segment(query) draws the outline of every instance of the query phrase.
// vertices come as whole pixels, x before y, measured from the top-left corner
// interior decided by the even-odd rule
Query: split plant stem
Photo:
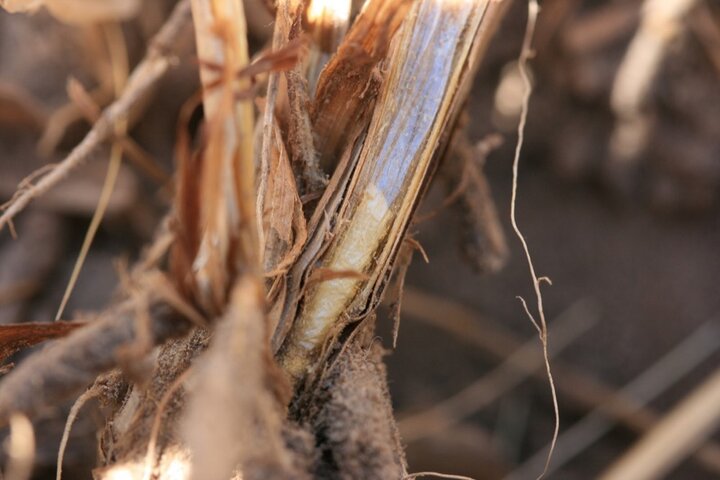
[[[298,380],[312,369],[323,344],[350,319],[373,309],[367,304],[376,302],[418,200],[433,168],[433,161],[448,137],[448,129],[454,124],[465,83],[474,71],[467,66],[478,61],[470,57],[490,2],[466,0],[447,2],[424,0],[414,5],[399,32],[389,58],[389,68],[363,145],[357,157],[357,164],[339,210],[337,228],[319,266],[329,271],[356,272],[355,275],[329,279],[309,286],[301,310],[280,353],[280,361],[292,379]]]

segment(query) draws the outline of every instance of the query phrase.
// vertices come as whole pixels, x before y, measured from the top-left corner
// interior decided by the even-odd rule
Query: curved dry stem
[[[29,357],[5,377],[0,385],[0,424],[4,424],[13,413],[21,412],[32,418],[47,408],[72,395],[95,379],[97,375],[116,366],[118,362],[116,351],[119,347],[133,343],[138,335],[136,322],[131,305],[125,304],[103,314],[101,318],[41,351]],[[191,323],[168,307],[166,302],[156,302],[151,307],[151,320],[152,344],[159,344],[170,338],[187,332]]]

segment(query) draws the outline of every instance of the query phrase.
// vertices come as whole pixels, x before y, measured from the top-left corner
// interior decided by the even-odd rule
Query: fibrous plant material
[[[276,277],[281,282],[284,278],[284,274],[297,258],[307,238],[307,227],[302,208],[302,202],[298,192],[289,159],[278,127],[274,122],[268,135],[270,140],[268,164],[265,187],[262,204],[263,208],[263,239],[264,243],[263,260],[263,268],[266,276]]]
[[[138,335],[134,309],[126,305],[108,311],[100,318],[69,336],[66,341],[54,344],[38,355],[30,357],[5,378],[0,389],[0,423],[4,423],[13,412],[23,412],[29,415],[35,416],[59,401],[72,395],[84,386],[93,381],[97,375],[108,370],[117,364],[116,349],[134,341]],[[161,343],[167,339],[187,332],[189,325],[183,318],[170,310],[167,306],[160,304],[157,310],[151,308],[152,315],[151,336],[152,343]]]
[[[310,111],[320,166],[329,173],[336,167],[344,150],[365,130],[370,120],[382,80],[380,63],[385,57],[390,47],[390,41],[410,8],[411,2],[404,0],[392,0],[388,1],[370,0],[363,8],[336,53],[328,62],[317,82],[314,101]]]
[[[344,37],[351,20],[349,5],[338,24],[312,17],[298,0],[277,1],[273,47],[251,61],[242,0],[182,0],[159,36],[164,42],[176,38],[192,7],[201,87],[181,111],[173,205],[153,247],[129,273],[122,269],[120,299],[90,324],[26,361],[5,379],[0,390],[0,421],[6,422],[15,411],[35,416],[90,385],[106,415],[95,478],[232,478],[403,478],[408,472],[392,413],[380,346],[374,342],[375,312],[402,246],[413,249],[418,244],[405,236],[414,212],[449,141],[483,53],[507,2],[463,0],[368,1]],[[155,83],[171,63],[168,54],[153,50],[132,74],[122,96],[99,116],[92,130],[67,159],[26,190],[21,191],[0,220],[0,226],[78,165],[100,142],[112,138],[119,149],[129,145],[115,129],[139,94]],[[311,97],[307,82],[314,74],[303,57],[307,29],[318,35],[310,42],[332,54]],[[85,89],[74,89],[73,97],[89,119],[99,112]],[[267,78],[267,97],[252,102]]]
[[[286,109],[288,114],[283,115],[286,132],[287,148],[290,158],[296,169],[300,174],[300,181],[301,191],[307,194],[316,194],[322,190],[326,183],[326,177],[319,168],[317,155],[314,143],[311,124],[307,106],[310,102],[308,84],[301,64],[296,64],[284,74],[287,97]],[[278,4],[279,34],[284,41],[300,41],[302,34],[303,2],[296,0],[287,0]]]
[[[309,415],[320,442],[320,454],[329,459],[316,474],[318,478],[354,479],[359,478],[402,478],[408,473],[400,437],[394,422],[387,387],[386,374],[382,359],[383,350],[375,341],[366,347],[356,344],[351,345],[333,367],[316,393],[315,403],[320,408]],[[364,387],[358,392],[359,384]]]
[[[346,321],[374,309],[414,209],[433,166],[440,142],[447,141],[446,131],[454,122],[463,98],[460,94],[476,60],[471,56],[488,3],[459,1],[447,4],[429,0],[417,3],[408,15],[389,55],[389,68],[365,138],[372,139],[357,146],[347,146],[348,164],[337,168],[352,168],[352,173],[338,172],[348,175],[346,190],[333,208],[338,218],[331,244],[322,245],[311,237],[305,255],[315,255],[320,249],[324,250],[320,266],[333,271],[354,271],[369,277],[365,280],[354,277],[329,280],[309,286],[280,353],[280,362],[293,379],[298,380],[311,370],[323,346],[333,334],[337,335]],[[431,50],[425,47],[430,39],[441,39]],[[285,311],[286,315],[295,315],[293,306]],[[311,270],[296,274],[309,277]],[[336,194],[328,188],[325,195]]]

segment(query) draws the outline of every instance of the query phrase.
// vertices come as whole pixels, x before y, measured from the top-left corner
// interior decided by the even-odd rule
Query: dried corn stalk
[[[610,148],[615,162],[622,164],[632,163],[646,146],[650,132],[650,121],[643,110],[651,84],[659,69],[670,43],[682,31],[684,18],[698,2],[694,0],[644,0],[641,21],[639,28],[628,47],[626,54],[618,69],[611,93],[610,103],[617,118],[617,124],[612,134]]]
[[[448,2],[425,0],[415,4],[400,30],[388,58],[389,70],[384,80],[371,122],[362,142],[346,145],[341,164],[321,203],[313,223],[316,228],[300,261],[291,276],[304,279],[300,300],[290,296],[275,342],[284,335],[282,330],[298,312],[279,352],[280,362],[293,379],[299,380],[312,370],[323,348],[352,318],[361,318],[376,306],[413,211],[445,142],[467,92],[467,87],[486,39],[483,20],[489,11],[494,14],[502,10],[489,2],[466,0]],[[331,241],[325,240],[331,222],[333,226]],[[345,273],[339,278],[331,272]]]

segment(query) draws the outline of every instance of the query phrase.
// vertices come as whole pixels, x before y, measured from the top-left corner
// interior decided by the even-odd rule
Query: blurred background
[[[638,445],[652,446],[651,478],[720,479],[720,405],[717,375],[720,370],[720,76],[720,5],[715,1],[544,0],[535,37],[536,55],[531,62],[533,88],[518,186],[517,218],[528,241],[538,275],[550,277],[554,286],[543,285],[551,361],[560,412],[560,430],[549,479],[614,478],[608,469],[640,452]],[[554,409],[537,333],[516,296],[535,304],[531,278],[521,247],[510,226],[511,169],[522,90],[516,62],[526,24],[526,2],[514,1],[499,30],[479,74],[467,106],[466,133],[472,145],[498,133],[503,143],[487,155],[482,165],[509,253],[502,269],[477,273],[464,253],[468,250],[466,213],[447,200],[453,183],[442,167],[419,212],[411,232],[427,254],[428,264],[417,251],[406,281],[397,347],[392,349],[392,320],[387,307],[380,312],[380,333],[386,346],[390,387],[411,471],[436,471],[487,479],[534,479],[543,468],[554,426]],[[0,200],[7,201],[26,174],[63,156],[88,131],[88,123],[66,92],[68,77],[78,79],[101,107],[112,101],[105,43],[96,28],[65,23],[42,11],[34,15],[10,15],[0,10]],[[186,54],[145,103],[130,136],[157,168],[133,160],[123,165],[112,200],[65,311],[68,318],[101,308],[111,300],[122,265],[135,259],[169,204],[163,186],[172,170],[178,108],[198,87],[190,33]],[[0,238],[0,323],[51,320],[55,315],[102,187],[108,149],[21,215],[15,225],[20,241],[12,241],[7,231]],[[162,23],[173,1],[142,3],[140,14],[122,23],[132,66],[141,58],[147,41]],[[75,426],[66,458],[66,477],[94,460],[94,417],[84,415]],[[39,478],[54,474],[55,453],[63,425],[48,424],[39,429]],[[268,39],[271,19],[262,1],[247,1],[254,47],[260,49]]]
[[[693,2],[679,19],[644,92],[633,91],[637,117],[647,124],[634,140],[639,146],[625,153],[617,140],[625,115],[611,103],[620,70],[649,16],[672,3],[623,1],[603,2],[559,0],[543,2],[536,34],[537,55],[531,66],[534,82],[518,184],[517,218],[530,247],[538,276],[548,276],[554,284],[542,288],[550,333],[549,342],[560,410],[560,433],[549,478],[572,479],[598,478],[653,431],[652,427],[680,410],[693,393],[716,375],[720,364],[720,251],[719,181],[720,177],[720,19],[717,2]],[[387,356],[393,396],[412,469],[450,472],[480,478],[534,479],[543,468],[554,427],[552,398],[539,349],[539,338],[516,296],[523,295],[534,312],[535,298],[526,259],[510,225],[511,171],[520,101],[516,60],[525,28],[526,4],[515,1],[493,43],[468,106],[470,138],[476,141],[495,131],[504,135],[504,145],[487,156],[485,170],[510,252],[506,266],[495,273],[474,274],[463,254],[462,216],[452,209],[416,226],[417,237],[430,259],[426,265],[417,253],[409,272],[397,349]],[[684,410],[679,429],[654,453],[656,459],[670,459],[668,469],[651,478],[692,479],[720,478],[717,419],[720,402],[713,407]],[[432,211],[446,199],[447,191],[436,184],[421,211]],[[685,437],[693,419],[709,428],[704,433]]]

